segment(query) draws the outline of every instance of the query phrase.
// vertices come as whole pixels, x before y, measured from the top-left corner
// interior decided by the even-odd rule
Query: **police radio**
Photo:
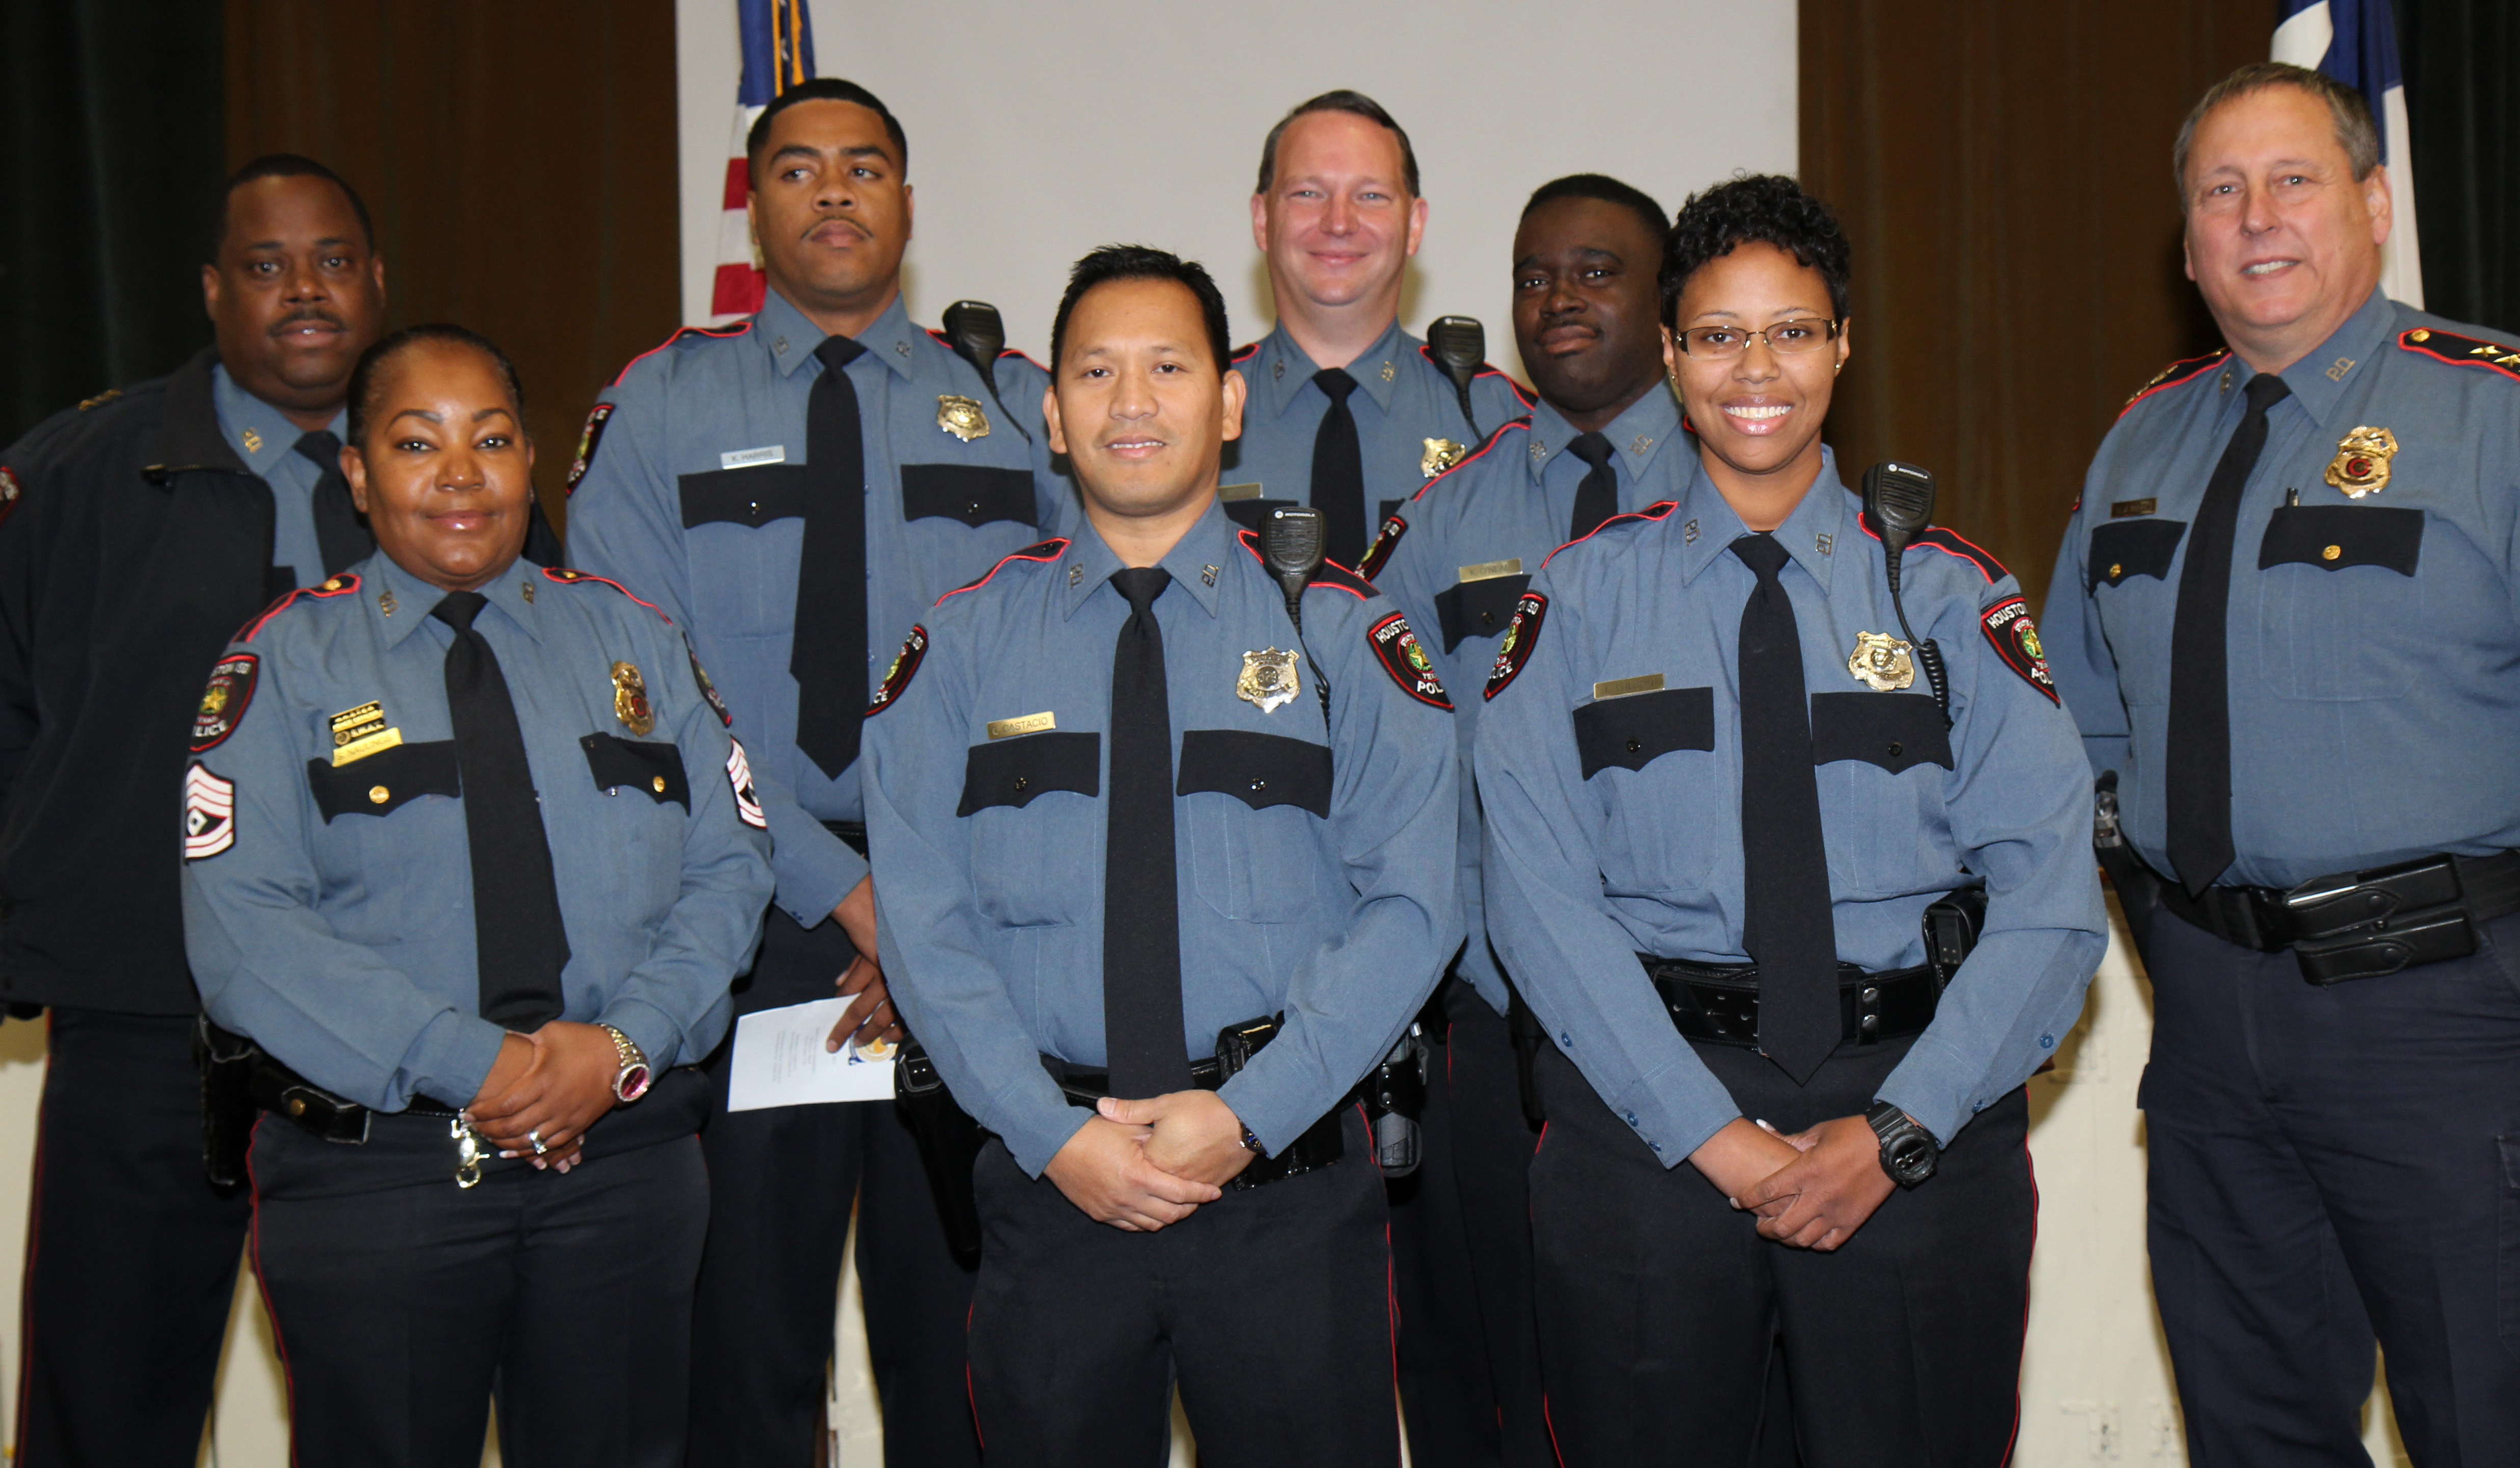
[[[1432,357],[1457,389],[1460,404],[1470,426],[1474,443],[1484,438],[1472,407],[1471,382],[1485,364],[1484,326],[1475,318],[1449,314],[1436,320],[1428,327],[1427,341]]]
[[[1868,468],[1862,478],[1862,501],[1865,514],[1885,550],[1887,585],[1902,631],[1925,672],[1934,698],[1948,728],[1951,722],[1947,673],[1936,643],[1917,639],[1910,626],[1901,597],[1902,557],[1930,523],[1937,491],[1932,475],[1920,467],[1897,462],[1883,462]]]
[[[995,382],[994,364],[1005,347],[1006,334],[1001,314],[991,303],[966,299],[957,301],[947,307],[942,316],[944,334],[952,350],[976,369],[1002,415],[1029,444],[1030,436],[1019,418],[1008,411]]]

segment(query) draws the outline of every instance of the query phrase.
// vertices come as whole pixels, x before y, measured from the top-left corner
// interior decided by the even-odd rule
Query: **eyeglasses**
[[[1837,321],[1818,318],[1800,318],[1778,323],[1760,332],[1728,326],[1693,327],[1678,334],[1684,351],[1694,358],[1724,360],[1741,356],[1752,336],[1764,339],[1772,353],[1796,354],[1818,351],[1835,337],[1838,328]]]

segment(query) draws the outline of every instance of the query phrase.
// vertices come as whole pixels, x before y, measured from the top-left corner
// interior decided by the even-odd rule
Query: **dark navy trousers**
[[[2320,989],[2304,981],[2290,953],[2266,955],[2228,945],[2165,912],[2153,919],[2148,957],[2155,1003],[2153,1045],[2139,1095],[2149,1141],[2149,1257],[2195,1468],[2368,1464],[2357,1419],[2372,1381],[2376,1338],[2405,1445],[2416,1468],[2477,1468],[2520,1462],[2520,913],[2488,924],[2475,956]]]

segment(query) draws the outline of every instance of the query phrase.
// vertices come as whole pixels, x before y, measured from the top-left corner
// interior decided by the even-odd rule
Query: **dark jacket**
[[[189,1014],[199,1005],[185,955],[178,888],[182,782],[189,732],[209,669],[236,631],[294,582],[289,568],[270,564],[275,512],[270,488],[242,465],[220,431],[210,394],[215,350],[205,350],[169,376],[52,418],[0,454],[0,1000],[150,1014]],[[557,561],[557,545],[537,513],[527,552]]]

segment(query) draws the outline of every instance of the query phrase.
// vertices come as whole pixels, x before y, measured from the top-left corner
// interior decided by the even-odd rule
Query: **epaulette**
[[[1477,448],[1424,483],[1409,500],[1413,504],[1431,490],[1487,454],[1508,433],[1517,430],[1528,431],[1534,421],[1529,415],[1509,420],[1490,432]]]
[[[688,326],[681,328],[656,346],[632,358],[608,385],[618,386],[635,367],[647,359],[692,338],[727,338],[742,334],[750,330],[753,323],[749,318],[723,328]]]
[[[103,393],[81,400],[77,410],[83,414],[123,395],[120,388],[110,388]]]
[[[333,576],[317,586],[295,589],[280,598],[241,629],[232,642],[249,642],[276,616],[302,599],[319,600],[355,596],[361,586],[361,578],[353,572],[343,572]]]
[[[2193,378],[2219,365],[2229,355],[2228,349],[2218,349],[2206,354],[2175,362],[2162,370],[2130,396],[2120,413],[2121,418],[2146,397]]]
[[[1511,377],[1490,363],[1482,362],[1472,378],[1492,376],[1501,378],[1526,410],[1533,408],[1536,404],[1536,397]],[[1421,343],[1419,349],[1421,355],[1441,372],[1442,364],[1436,359],[1430,344]]]
[[[1610,516],[1586,535],[1563,544],[1552,551],[1549,557],[1544,557],[1542,565],[1545,570],[1549,558],[1572,546],[1582,544],[1617,526],[1660,521],[1675,510],[1677,502],[1668,500],[1654,503],[1639,511]]]
[[[1230,363],[1238,365],[1250,359],[1259,349],[1261,342],[1256,340],[1235,348],[1231,356]]]
[[[1930,525],[1913,539],[1910,548],[1923,546],[1970,562],[1991,585],[2010,573],[1992,554],[1946,527]],[[1863,532],[1877,542],[1879,538],[1867,513],[1859,511],[1858,523]]]
[[[2500,344],[2428,328],[2414,328],[2399,334],[2398,342],[2403,349],[2450,364],[2485,368],[2514,378],[2520,378],[2520,353]]]
[[[1313,572],[1307,583],[1308,588],[1327,587],[1348,592],[1363,600],[1378,594],[1368,578],[1327,559]],[[1238,538],[1247,551],[1266,568],[1267,560],[1261,549],[1259,532],[1242,528],[1238,533]]]
[[[1002,361],[1010,357],[1018,358],[1043,371],[1048,371],[1038,361],[1019,349],[1012,347],[1002,347],[995,360]],[[942,330],[935,328],[922,328],[922,330],[940,345],[952,352],[955,348],[951,337]]]
[[[656,613],[660,620],[671,626],[671,619],[656,604],[639,597],[622,584],[609,578],[567,567],[545,567],[543,573],[546,579],[559,584],[569,585],[584,583],[600,584],[608,587],[637,603]]]
[[[1003,556],[981,575],[945,593],[937,599],[937,606],[953,596],[976,590],[984,586],[1012,561],[1027,561],[1041,563],[1056,562],[1072,543],[1067,538],[1058,537],[1023,548]]]

